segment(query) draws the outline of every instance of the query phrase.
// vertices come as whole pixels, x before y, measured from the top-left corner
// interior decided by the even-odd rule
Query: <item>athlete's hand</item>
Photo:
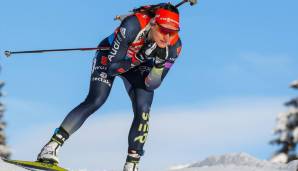
[[[157,44],[152,42],[149,42],[144,44],[136,55],[136,57],[141,63],[145,61],[153,58],[156,54]]]
[[[164,67],[166,60],[168,56],[168,49],[167,47],[163,48],[157,47],[156,50],[156,56],[154,60],[154,65],[156,68],[160,68]]]

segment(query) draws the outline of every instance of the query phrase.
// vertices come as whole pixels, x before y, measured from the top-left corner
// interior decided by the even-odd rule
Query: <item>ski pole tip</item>
[[[9,51],[5,51],[4,53],[7,58],[11,56],[11,52]]]

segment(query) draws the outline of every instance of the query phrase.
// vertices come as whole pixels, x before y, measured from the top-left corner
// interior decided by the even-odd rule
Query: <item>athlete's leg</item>
[[[135,155],[128,155],[127,161],[136,160],[136,161],[142,156],[144,152],[143,148],[146,141],[148,135],[149,125],[149,115],[150,109],[153,99],[154,92],[153,91],[149,91],[142,88],[134,88],[133,86],[129,85],[129,82],[125,79],[124,78],[125,85],[132,102],[132,105],[134,113],[134,118],[129,132],[128,141],[129,146],[128,151],[129,154],[137,154]]]
[[[106,100],[110,92],[111,87],[114,79],[114,77],[110,77],[106,75],[106,70],[105,61],[106,55],[101,53],[102,52],[98,52],[93,62],[91,78],[89,92],[86,99],[69,113],[64,120],[61,125],[62,128],[71,135],[73,133],[78,129],[79,129],[86,119],[98,109]]]
[[[64,141],[72,134],[77,130],[78,130],[88,117],[96,111],[106,100],[110,92],[111,87],[113,83],[114,77],[107,76],[106,71],[107,70],[106,65],[106,54],[98,51],[93,61],[91,78],[89,92],[87,98],[80,104],[71,111],[66,117],[59,128],[55,132],[50,141],[42,150],[38,156],[38,160],[50,160],[58,163],[57,151],[59,147],[63,145]]]
[[[133,150],[137,152],[141,156],[144,152],[143,147],[146,141],[148,135],[149,125],[149,116],[150,108],[152,103],[154,91],[148,91],[144,89],[137,88],[132,90],[130,93],[134,98],[132,102],[133,107],[135,112],[134,113],[134,118],[130,129],[129,136],[129,151]]]

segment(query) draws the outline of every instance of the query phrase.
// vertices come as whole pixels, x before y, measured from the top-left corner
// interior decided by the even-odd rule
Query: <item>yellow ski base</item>
[[[25,161],[17,160],[1,159],[4,161],[8,163],[13,164],[17,166],[22,167],[29,170],[34,171],[68,171],[68,170],[58,166],[59,165],[54,164],[46,163],[35,161]]]

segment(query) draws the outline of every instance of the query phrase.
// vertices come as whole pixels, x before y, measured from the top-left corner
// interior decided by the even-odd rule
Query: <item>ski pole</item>
[[[11,56],[13,54],[21,54],[32,53],[36,53],[53,52],[70,51],[84,51],[101,50],[110,50],[110,47],[98,47],[94,48],[78,48],[62,49],[54,49],[40,50],[24,51],[5,51],[4,53],[7,58]]]
[[[182,0],[181,2],[174,6],[177,8],[183,4],[187,2],[189,2],[192,7],[193,5],[197,4],[197,0]]]

